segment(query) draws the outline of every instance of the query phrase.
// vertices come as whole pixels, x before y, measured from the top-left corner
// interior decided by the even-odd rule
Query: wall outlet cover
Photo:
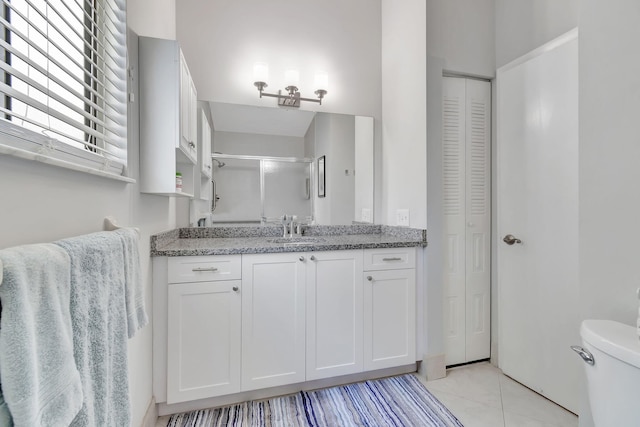
[[[410,222],[409,214],[409,210],[407,209],[398,209],[397,212],[396,225],[399,226],[409,226]]]
[[[371,209],[366,208],[362,208],[361,215],[361,221],[364,222],[371,222]]]

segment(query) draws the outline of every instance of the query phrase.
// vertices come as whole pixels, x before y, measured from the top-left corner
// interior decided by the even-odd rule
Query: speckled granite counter
[[[151,236],[151,256],[189,256],[295,252],[301,252],[374,248],[409,247],[426,246],[426,230],[377,225],[355,225],[351,226],[304,226],[302,236],[288,239],[282,238],[282,226],[232,226],[201,228],[180,228]]]

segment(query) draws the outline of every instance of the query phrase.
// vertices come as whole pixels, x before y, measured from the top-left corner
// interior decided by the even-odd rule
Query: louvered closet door
[[[444,258],[443,274],[445,291],[445,308],[446,365],[450,365],[488,358],[490,354],[490,225],[491,221],[490,204],[490,84],[484,81],[445,77],[443,81],[443,194]]]

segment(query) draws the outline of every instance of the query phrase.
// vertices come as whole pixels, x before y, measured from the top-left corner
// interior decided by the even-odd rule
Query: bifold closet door
[[[490,232],[491,218],[490,203],[491,88],[489,82],[464,78],[444,77],[443,82],[443,144],[442,148],[443,168],[443,199],[442,204],[444,231],[444,259],[443,272],[445,301],[444,310],[446,352],[446,364],[451,365],[488,358],[490,354]]]

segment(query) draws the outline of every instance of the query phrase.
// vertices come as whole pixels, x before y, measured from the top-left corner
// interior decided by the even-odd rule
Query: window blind
[[[120,175],[126,175],[127,153],[127,117],[126,0],[1,0],[3,7],[0,22],[3,35],[0,41],[0,90],[4,98],[0,110],[0,130],[30,143],[18,143],[19,148],[36,151],[40,154],[82,164]]]

